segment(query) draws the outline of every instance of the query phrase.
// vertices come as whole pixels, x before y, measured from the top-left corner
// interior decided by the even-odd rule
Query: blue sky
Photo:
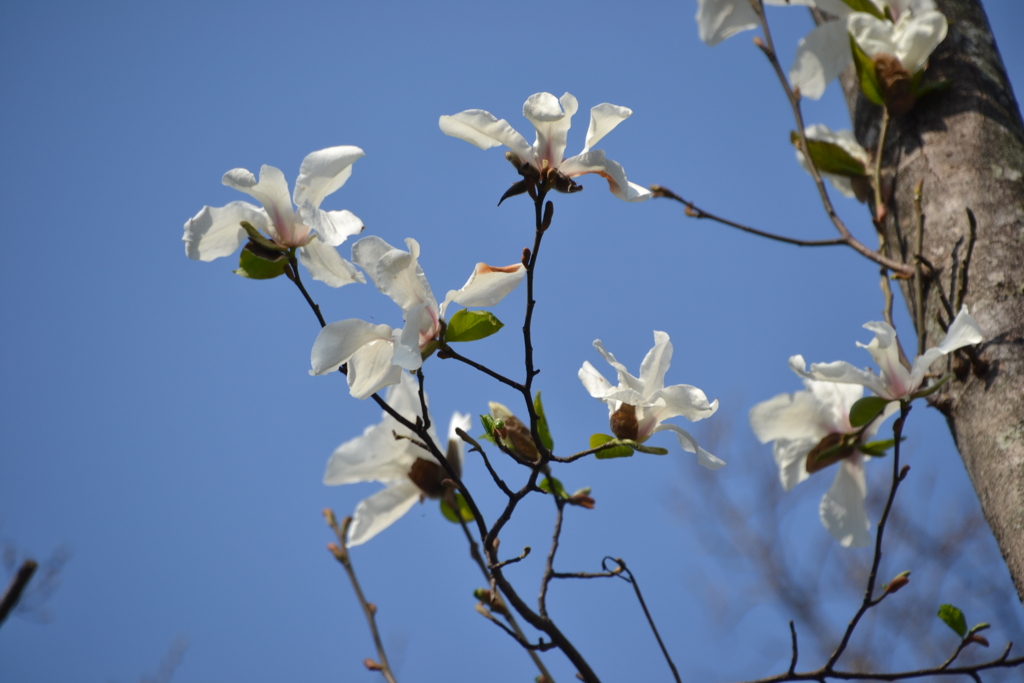
[[[637,184],[663,184],[710,211],[798,238],[832,237],[812,183],[792,159],[790,112],[764,58],[744,33],[711,50],[697,39],[693,2],[657,3],[639,13],[618,3],[554,4],[407,3],[113,2],[4,5],[0,10],[0,159],[8,241],[0,298],[4,325],[0,374],[0,539],[37,558],[65,546],[72,554],[46,624],[15,617],[0,631],[0,680],[130,681],[153,673],[175,636],[191,643],[175,681],[380,680],[359,664],[373,649],[343,573],[323,548],[330,537],[319,515],[326,505],[345,515],[377,485],[325,488],[319,481],[331,450],[379,419],[378,407],[352,399],[340,377],[308,377],[309,351],[319,325],[287,281],[255,282],[233,276],[234,258],[198,264],[182,254],[181,225],[202,207],[245,198],[219,182],[228,169],[276,165],[292,181],[305,154],[332,145],[358,145],[366,151],[349,181],[323,208],[351,210],[392,245],[414,236],[435,294],[461,286],[475,263],[513,264],[532,239],[532,205],[522,196],[494,206],[515,175],[497,150],[482,151],[438,131],[438,115],[486,108],[533,139],[521,105],[533,92],[573,93],[581,102],[567,152],[582,148],[589,107],[605,101],[630,107],[635,113],[599,144]],[[699,386],[732,417],[734,445],[717,475],[739,493],[770,448],[756,445],[744,420],[753,403],[801,387],[786,365],[788,355],[869,364],[862,323],[881,317],[876,267],[845,249],[802,250],[685,218],[678,205],[664,200],[627,205],[588,175],[583,193],[558,196],[537,276],[536,348],[539,378],[558,451],[575,452],[606,425],[606,408],[587,395],[575,375],[585,359],[609,371],[590,344],[598,338],[629,367],[637,369],[657,329],[670,333],[676,353],[666,381]],[[784,635],[787,614],[758,609],[724,642],[707,642],[708,615],[694,605],[694,569],[705,563],[691,526],[720,524],[713,506],[698,518],[680,518],[673,497],[702,476],[694,459],[663,435],[670,456],[579,463],[556,472],[570,490],[592,485],[598,508],[569,512],[559,566],[565,570],[595,570],[604,554],[625,557],[658,607],[655,616],[683,671],[724,679],[765,675],[776,662],[741,648],[768,628]],[[353,555],[402,681],[533,680],[529,659],[473,612],[472,590],[481,583],[459,532],[428,502]],[[552,614],[607,681],[667,673],[625,585],[555,585]],[[515,395],[463,367],[434,358],[425,366],[435,419],[444,424],[453,410],[480,414],[491,399],[514,406]],[[910,463],[937,472],[936,495],[972,496],[942,419],[922,406],[910,421]],[[399,325],[399,310],[369,285],[330,289],[315,282],[310,289],[329,321],[353,317]],[[509,373],[520,372],[523,289],[493,309],[508,328],[470,348],[473,357]],[[1024,46],[1012,31],[1024,18],[1018,2],[985,3],[1008,69],[1020,93]],[[502,538],[503,548],[547,548],[552,520],[549,500],[530,500]],[[829,476],[802,485],[791,523],[777,541],[795,545],[823,531],[815,513]],[[772,12],[784,64],[812,22],[802,9]],[[833,84],[822,101],[805,103],[807,121],[849,126],[838,88]],[[479,462],[469,460],[466,477],[492,518],[499,500]],[[863,208],[838,196],[841,212],[864,242],[875,239]],[[508,573],[529,596],[540,576],[543,552]],[[559,681],[572,675],[563,657],[547,655]],[[897,328],[911,338],[905,307],[897,301]],[[882,486],[885,467],[876,468],[868,486]],[[908,501],[926,495],[910,481]]]

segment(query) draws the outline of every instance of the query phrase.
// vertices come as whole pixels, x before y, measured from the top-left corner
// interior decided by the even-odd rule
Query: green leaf
[[[261,280],[275,278],[283,274],[288,262],[287,256],[282,253],[265,249],[260,245],[253,242],[248,242],[240,253],[239,268],[235,273],[246,278]]]
[[[856,445],[859,451],[867,455],[875,457],[882,457],[887,455],[887,451],[895,445],[895,440],[890,439],[888,440],[880,440]]]
[[[860,427],[867,424],[880,414],[890,402],[889,400],[878,396],[869,396],[857,400],[850,409],[850,423],[852,427]]]
[[[983,622],[976,625],[969,630],[968,634],[974,634],[986,630],[992,626],[988,622]]]
[[[883,12],[870,0],[841,0],[855,12],[862,12],[870,14],[880,20],[886,20],[887,18]]]
[[[862,92],[873,104],[883,105],[884,101],[881,86],[878,80],[874,62],[859,46],[852,35],[848,35],[856,71]]]
[[[925,389],[916,392],[910,396],[910,401],[920,398],[926,397],[934,393],[953,377],[953,373],[948,373],[933,384]]]
[[[498,318],[488,311],[470,311],[465,308],[455,313],[448,322],[445,340],[447,342],[466,342],[475,341],[492,335],[501,329],[503,325]]]
[[[619,440],[612,436],[604,434],[593,434],[590,439],[590,447],[595,448],[612,441],[616,442],[618,445],[606,449],[598,452],[594,455],[599,459],[608,459],[622,457],[629,457],[633,455],[633,449],[628,446],[622,445]]]
[[[539,488],[548,493],[552,493],[563,500],[567,500],[569,497],[562,484],[559,480],[553,477],[547,477],[539,484]]]
[[[942,604],[938,611],[938,617],[944,622],[963,639],[968,634],[965,618],[961,610],[953,605],[947,604]]]
[[[668,449],[660,447],[646,446],[640,444],[632,440],[622,440],[623,444],[637,451],[650,454],[659,455],[665,455],[669,453]]]
[[[493,443],[494,443],[493,431],[494,429],[494,419],[488,414],[480,414],[480,420],[485,432],[481,437]]]
[[[454,523],[460,523],[460,515],[462,522],[471,522],[474,518],[472,512],[461,493],[455,492],[455,500],[458,507],[457,513],[447,501],[442,500],[440,504],[440,509],[444,517],[448,520]]]
[[[553,440],[551,436],[541,400],[541,394],[538,390],[534,402],[534,409],[538,417],[537,429],[542,445],[550,451],[553,450]]]
[[[825,141],[808,139],[807,143],[811,159],[820,172],[850,177],[861,177],[869,175],[863,162],[857,159],[839,145]],[[800,138],[797,132],[791,131],[791,142],[800,150]]]

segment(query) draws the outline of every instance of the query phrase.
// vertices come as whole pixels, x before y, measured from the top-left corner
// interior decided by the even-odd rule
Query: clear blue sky
[[[379,408],[350,398],[341,378],[306,375],[317,323],[289,282],[250,282],[232,274],[233,258],[198,264],[182,253],[182,224],[203,207],[247,198],[219,183],[227,169],[277,165],[292,182],[308,152],[337,144],[364,148],[350,181],[323,206],[350,210],[392,245],[414,236],[435,294],[461,286],[475,263],[513,264],[532,239],[532,205],[522,196],[494,206],[514,174],[497,149],[484,152],[438,131],[438,115],[485,108],[533,139],[521,105],[533,92],[574,93],[581,103],[567,152],[582,148],[589,108],[603,101],[630,107],[635,113],[600,143],[637,184],[664,184],[702,207],[769,230],[812,239],[833,236],[810,181],[793,159],[789,110],[765,60],[745,33],[711,50],[697,39],[694,2],[660,2],[640,9],[604,1],[587,3],[120,2],[6,3],[0,10],[0,192],[5,208],[6,264],[0,271],[0,539],[37,558],[62,545],[72,551],[46,625],[16,616],[0,630],[0,681],[128,681],[154,673],[170,642],[179,634],[191,642],[175,681],[377,681],[359,662],[375,654],[342,571],[324,549],[323,506],[347,515],[376,485],[325,488],[319,481],[331,450],[379,419]],[[596,338],[635,371],[658,329],[671,334],[676,354],[666,381],[698,385],[734,419],[736,447],[717,475],[742,492],[754,458],[771,458],[769,447],[756,446],[744,420],[750,405],[800,385],[785,364],[789,354],[868,365],[862,323],[881,317],[876,268],[846,249],[798,250],[684,218],[679,205],[663,200],[627,205],[588,175],[584,193],[558,196],[537,276],[536,359],[557,449],[565,454],[585,448],[589,434],[606,429],[606,408],[587,395],[575,375],[585,359],[607,371],[591,344]],[[710,641],[692,577],[704,561],[689,526],[718,524],[713,507],[698,518],[680,518],[672,499],[698,475],[696,461],[663,434],[670,456],[581,463],[557,471],[569,489],[592,485],[598,508],[569,511],[559,568],[594,571],[603,555],[623,556],[641,579],[683,673],[722,679],[765,675],[764,660],[736,651],[767,627],[780,636],[779,660],[786,658],[784,614],[762,609],[724,641]],[[481,584],[460,532],[427,503],[354,553],[401,681],[533,680],[527,657],[473,611],[472,589]],[[667,673],[626,585],[555,585],[552,614],[607,681],[658,679]],[[436,357],[426,367],[435,418],[445,424],[452,411],[485,413],[488,399],[515,405],[511,392]],[[969,487],[941,418],[921,406],[910,422],[910,463],[940,471],[939,490],[966,497]],[[356,317],[398,325],[399,309],[369,285],[333,290],[315,282],[310,289],[329,320]],[[520,372],[523,289],[494,309],[509,327],[471,348],[472,356],[513,374]],[[1018,94],[1024,91],[1023,11],[1015,0],[985,3]],[[525,545],[546,549],[553,520],[549,500],[528,502],[501,541],[509,556]],[[779,543],[826,533],[817,522],[817,501],[831,480],[827,475],[801,485],[798,511]],[[804,10],[773,11],[785,64],[811,22]],[[835,84],[821,102],[806,103],[807,121],[849,126]],[[469,459],[466,478],[492,517],[499,500],[478,460]],[[531,596],[541,572],[543,552],[508,573]],[[873,241],[865,211],[840,197],[841,211],[864,241]],[[547,655],[559,681],[572,676],[563,657]],[[899,330],[911,330],[902,302],[897,302]],[[885,467],[869,472],[869,486],[881,486]]]

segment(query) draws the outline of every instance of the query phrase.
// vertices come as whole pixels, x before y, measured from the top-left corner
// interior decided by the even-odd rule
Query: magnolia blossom
[[[725,465],[723,461],[701,448],[690,434],[675,424],[663,424],[664,420],[681,415],[691,421],[697,421],[713,415],[718,410],[718,400],[709,403],[704,392],[695,387],[687,385],[664,386],[664,376],[670,364],[673,348],[667,332],[654,331],[655,344],[642,363],[639,378],[632,376],[614,356],[605,350],[600,340],[595,340],[594,347],[617,372],[619,384],[615,387],[595,369],[588,360],[577,374],[590,395],[606,403],[609,408],[611,427],[615,437],[644,443],[656,432],[671,431],[675,433],[683,450],[696,454],[700,464],[710,469],[716,469]]]
[[[977,322],[969,315],[967,307],[963,307],[950,326],[942,342],[915,359],[909,370],[901,361],[899,347],[895,330],[885,322],[869,322],[863,327],[875,333],[875,338],[868,344],[856,343],[869,352],[879,367],[880,375],[869,369],[860,369],[844,361],[812,364],[808,372],[802,354],[789,358],[789,365],[794,372],[803,378],[837,383],[862,385],[881,397],[891,401],[911,399],[920,388],[931,365],[941,357],[957,349],[982,342],[984,338]]]
[[[924,68],[930,55],[947,35],[948,25],[946,17],[931,6],[929,10],[908,11],[899,16],[895,24],[864,13],[853,13],[848,20],[848,30],[862,50],[873,59],[881,55],[891,55],[897,58],[904,69],[912,76]]]
[[[723,40],[743,31],[756,28],[760,24],[758,17],[749,0],[698,0],[698,10],[695,18],[698,24],[700,39],[711,47]],[[764,0],[764,4],[780,6],[793,5],[814,6],[814,0]]]
[[[353,163],[365,154],[359,147],[337,146],[310,153],[302,162],[293,197],[289,197],[287,181],[280,169],[267,165],[262,166],[259,179],[246,169],[234,169],[223,175],[223,184],[250,195],[261,203],[261,207],[240,200],[221,207],[205,206],[197,215],[185,223],[183,239],[187,256],[194,260],[208,261],[234,253],[246,239],[247,234],[241,223],[246,221],[283,249],[297,248],[299,258],[314,278],[335,287],[365,280],[352,264],[342,258],[334,248],[363,229],[363,222],[347,210],[326,212],[319,208],[324,198],[341,187],[351,174]]]
[[[857,450],[856,444],[869,442],[886,418],[899,407],[894,402],[878,417],[864,428],[852,428],[849,419],[850,408],[863,396],[863,387],[805,379],[806,390],[780,395],[754,406],[750,413],[750,423],[758,439],[763,443],[774,440],[773,453],[782,485],[786,491],[809,477],[812,472],[838,461],[839,465],[833,484],[822,498],[819,510],[822,523],[835,539],[846,547],[860,547],[870,543],[870,522],[864,507],[866,492],[864,462],[869,457]],[[839,447],[839,452],[821,464],[815,458],[830,447]],[[844,446],[844,438],[848,435],[856,435]]]
[[[870,168],[871,158],[867,151],[858,143],[852,131],[844,130],[834,132],[822,124],[813,124],[805,128],[805,135],[809,141],[814,140],[830,143],[839,147],[845,151],[852,157],[863,164],[865,169]],[[820,175],[827,180],[843,195],[852,198],[856,197],[851,177],[823,172],[819,169]],[[810,168],[802,151],[798,148],[795,153],[797,160],[805,171],[810,172]]]
[[[417,438],[396,419],[384,412],[380,423],[366,428],[362,435],[339,446],[329,459],[323,481],[327,486],[372,481],[387,484],[385,488],[359,503],[349,528],[347,544],[353,546],[365,543],[404,515],[416,502],[429,498],[443,498],[446,490],[442,483],[448,475],[429,453],[411,439]],[[399,382],[388,391],[387,402],[398,414],[412,422],[421,416],[417,382],[411,375],[404,374]],[[468,432],[471,424],[470,416],[455,412],[450,420],[446,458],[458,474],[462,470],[463,446],[455,431],[456,427]],[[437,442],[432,425],[430,432],[431,440]]]
[[[402,369],[415,370],[422,366],[422,352],[439,337],[445,312],[450,303],[477,307],[494,306],[517,286],[526,274],[522,263],[497,268],[479,262],[462,289],[449,291],[443,303],[439,307],[418,261],[420,246],[412,237],[405,241],[409,251],[397,249],[378,237],[372,236],[357,241],[352,247],[353,261],[363,269],[379,289],[402,308],[405,325],[401,330],[382,324],[378,325],[355,318],[332,323],[322,329],[313,346],[311,354],[311,374],[320,375],[331,373],[347,362],[347,376],[351,395],[362,400],[386,386],[398,383]]]
[[[592,107],[590,123],[584,147],[580,154],[568,159],[564,158],[567,134],[571,124],[571,118],[579,107],[575,97],[567,92],[559,99],[548,92],[533,94],[524,104],[523,114],[533,125],[536,131],[536,141],[532,146],[503,119],[499,120],[489,112],[477,109],[467,110],[451,116],[440,116],[439,123],[441,130],[447,135],[467,141],[482,149],[503,145],[509,148],[518,160],[517,166],[528,165],[539,173],[556,171],[562,176],[569,179],[588,173],[595,173],[607,179],[612,194],[626,201],[643,201],[652,196],[650,191],[627,180],[623,167],[615,161],[606,158],[604,151],[592,149],[604,136],[633,113],[625,107],[605,103]],[[582,188],[571,183],[569,191]]]

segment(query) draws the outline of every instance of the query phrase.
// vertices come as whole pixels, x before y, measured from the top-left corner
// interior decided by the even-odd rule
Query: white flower
[[[362,400],[384,387],[398,383],[402,369],[415,370],[422,366],[422,351],[441,334],[441,322],[450,303],[479,307],[495,305],[517,286],[526,273],[522,263],[504,267],[495,267],[479,262],[462,289],[449,291],[443,303],[438,305],[418,261],[419,245],[413,238],[405,239],[409,252],[397,249],[378,237],[372,236],[357,241],[352,247],[353,259],[369,276],[376,286],[403,309],[404,329],[394,329],[387,325],[377,325],[358,319],[350,319],[332,323],[322,329],[313,346],[311,354],[311,374],[322,375],[335,371],[343,364],[348,363],[347,379],[353,396]]]
[[[805,135],[809,141],[814,140],[828,143],[838,146],[856,160],[863,164],[865,171],[870,167],[871,158],[867,151],[858,143],[851,130],[832,131],[822,124],[813,124],[805,128]],[[820,175],[831,183],[844,196],[852,198],[856,197],[851,178],[847,176],[824,172],[819,169]],[[796,157],[802,168],[810,174],[810,169],[802,150],[797,148]]]
[[[928,57],[947,35],[948,23],[945,16],[933,8],[929,11],[909,11],[902,14],[895,23],[878,19],[866,13],[855,13],[850,16],[847,28],[861,49],[872,59],[883,54],[895,56],[910,75],[914,75],[925,67]]]
[[[663,424],[664,420],[681,415],[691,421],[696,421],[712,416],[718,409],[718,400],[709,403],[704,392],[695,387],[687,385],[664,386],[664,376],[670,364],[673,348],[666,332],[654,331],[655,344],[642,363],[639,378],[633,377],[613,355],[605,350],[600,340],[595,340],[594,347],[617,372],[619,385],[613,387],[589,362],[585,362],[577,375],[590,395],[608,404],[613,433],[619,438],[631,439],[642,444],[655,433],[668,430],[675,433],[683,450],[696,454],[700,464],[710,469],[716,469],[725,465],[723,461],[701,448],[690,434],[675,424]]]
[[[512,150],[522,164],[529,165],[538,172],[557,172],[569,179],[588,173],[595,173],[607,179],[612,194],[626,201],[644,201],[652,195],[650,191],[627,180],[623,166],[605,157],[604,151],[592,149],[604,136],[632,114],[631,109],[606,103],[593,107],[585,145],[581,153],[568,159],[564,159],[567,133],[571,124],[571,118],[579,107],[575,97],[566,92],[559,100],[547,92],[532,95],[524,104],[523,114],[533,125],[536,131],[536,141],[532,146],[503,119],[499,120],[489,112],[477,109],[467,110],[451,116],[440,116],[439,123],[441,130],[447,135],[467,141],[482,149],[503,145]],[[569,188],[583,189],[572,183]]]
[[[354,546],[364,543],[392,524],[419,500],[442,497],[445,491],[441,482],[449,476],[430,454],[411,440],[415,436],[385,411],[380,423],[366,428],[362,435],[339,446],[329,459],[323,481],[327,486],[370,481],[386,483],[387,487],[359,503],[349,529],[347,545]],[[398,413],[413,423],[421,416],[417,382],[411,375],[404,374],[399,383],[389,390],[386,401]],[[454,431],[458,427],[467,432],[471,424],[470,416],[455,412],[450,420],[446,457],[457,473],[462,472],[463,444]],[[430,430],[431,439],[436,443],[433,425]]]
[[[723,40],[743,31],[756,28],[759,24],[758,18],[749,0],[698,0],[698,10],[695,18],[698,24],[700,39],[711,47]],[[781,6],[790,5],[814,6],[814,0],[764,0],[764,4]]]
[[[789,365],[794,372],[804,378],[846,384],[858,384],[868,388],[881,397],[891,401],[911,399],[913,394],[919,390],[931,365],[941,357],[957,349],[983,341],[984,337],[977,323],[969,314],[967,308],[963,307],[950,326],[945,337],[939,346],[928,349],[924,354],[916,358],[909,370],[901,363],[898,343],[895,330],[885,322],[869,322],[863,327],[875,333],[875,338],[868,344],[856,343],[869,352],[879,367],[880,375],[868,369],[860,369],[844,361],[812,364],[808,373],[804,359],[800,354],[790,358]]]
[[[885,419],[899,407],[892,402],[883,413],[862,429],[851,427],[849,417],[850,407],[863,396],[863,387],[804,379],[806,390],[780,395],[756,405],[750,412],[750,423],[758,439],[763,443],[774,440],[773,453],[783,487],[787,491],[809,477],[811,473],[838,461],[839,467],[832,485],[822,498],[819,511],[822,522],[831,535],[845,547],[860,547],[870,544],[870,522],[864,507],[866,492],[864,462],[867,456],[858,451],[855,444],[869,442]],[[839,447],[839,452],[819,463],[815,458],[830,447]],[[844,445],[843,436],[856,435]]]
[[[316,279],[335,287],[365,280],[352,264],[342,258],[333,247],[340,245],[348,236],[359,233],[364,224],[348,210],[324,212],[319,207],[324,198],[341,187],[351,174],[353,163],[365,154],[359,147],[337,146],[310,153],[302,162],[293,197],[289,197],[287,181],[279,169],[266,165],[262,166],[259,181],[246,169],[234,169],[223,175],[223,184],[248,194],[260,202],[262,208],[240,200],[221,207],[206,206],[194,217],[185,223],[183,239],[187,255],[194,260],[208,261],[234,253],[247,237],[241,224],[245,220],[284,249],[298,248],[299,259]],[[299,210],[293,208],[292,199]]]

